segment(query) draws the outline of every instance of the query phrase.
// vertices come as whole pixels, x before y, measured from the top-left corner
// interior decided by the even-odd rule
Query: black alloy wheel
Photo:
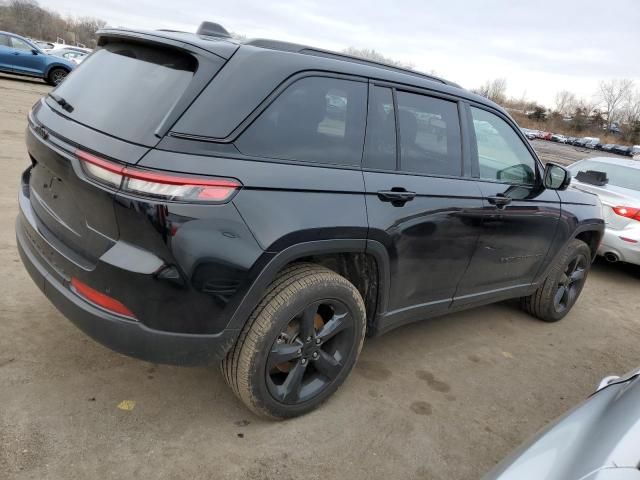
[[[586,257],[581,254],[577,254],[579,255],[569,262],[564,272],[561,276],[559,280],[554,298],[554,307],[558,313],[562,313],[573,305],[584,284],[589,263]]]
[[[354,337],[355,333],[353,316],[343,302],[333,299],[313,302],[291,320],[284,331],[279,334],[272,346],[267,360],[266,371],[266,380],[269,391],[275,400],[287,404],[295,404],[305,402],[315,397],[332,384],[344,367],[344,363],[351,355],[354,348]]]

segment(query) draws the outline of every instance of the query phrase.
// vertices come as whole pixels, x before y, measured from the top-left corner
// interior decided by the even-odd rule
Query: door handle
[[[498,208],[503,208],[511,203],[512,199],[502,194],[496,194],[498,195],[488,197],[487,199],[489,203],[497,207]]]
[[[16,56],[20,55],[20,52],[13,52],[13,55],[17,55]]]
[[[381,201],[385,202],[389,202],[396,206],[403,206],[407,202],[413,200],[417,194],[414,192],[407,191],[403,188],[399,187],[395,187],[390,190],[382,190],[377,192],[378,197]]]

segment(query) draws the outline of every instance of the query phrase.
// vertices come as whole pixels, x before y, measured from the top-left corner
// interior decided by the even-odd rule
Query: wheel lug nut
[[[307,361],[306,357],[305,359],[304,357],[301,361],[302,366],[303,365],[306,365]]]
[[[300,355],[302,354],[302,349],[298,349],[297,354]]]
[[[315,342],[317,346],[318,345],[321,343],[321,339],[320,338],[316,338]]]
[[[313,352],[312,357],[313,359],[317,359],[319,355],[318,352]]]
[[[306,338],[306,342],[311,342],[312,338],[313,337],[309,336]]]

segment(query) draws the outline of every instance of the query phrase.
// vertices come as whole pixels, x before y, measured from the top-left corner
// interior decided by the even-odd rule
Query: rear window
[[[602,162],[587,160],[578,163],[568,167],[574,177],[578,176],[580,172],[604,172],[606,175],[605,184],[628,189],[636,191],[640,191],[640,169],[634,168]]]
[[[360,82],[324,77],[306,77],[289,86],[248,128],[236,143],[239,150],[245,154],[269,158],[344,165],[360,165],[362,155],[366,116],[367,84]]]
[[[54,91],[55,95],[62,98],[73,107],[72,111],[63,110],[50,97],[47,101],[49,105],[74,120],[97,130],[122,139],[141,144],[151,146],[158,142],[153,133],[184,92],[191,80],[197,67],[197,61],[190,55],[170,49],[164,49],[138,44],[118,42],[109,44],[91,55]]]

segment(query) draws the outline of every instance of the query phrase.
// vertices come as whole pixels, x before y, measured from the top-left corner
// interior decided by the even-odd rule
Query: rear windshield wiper
[[[70,113],[74,111],[74,107],[70,104],[63,98],[55,94],[49,92],[48,96],[50,97],[66,111]]]

